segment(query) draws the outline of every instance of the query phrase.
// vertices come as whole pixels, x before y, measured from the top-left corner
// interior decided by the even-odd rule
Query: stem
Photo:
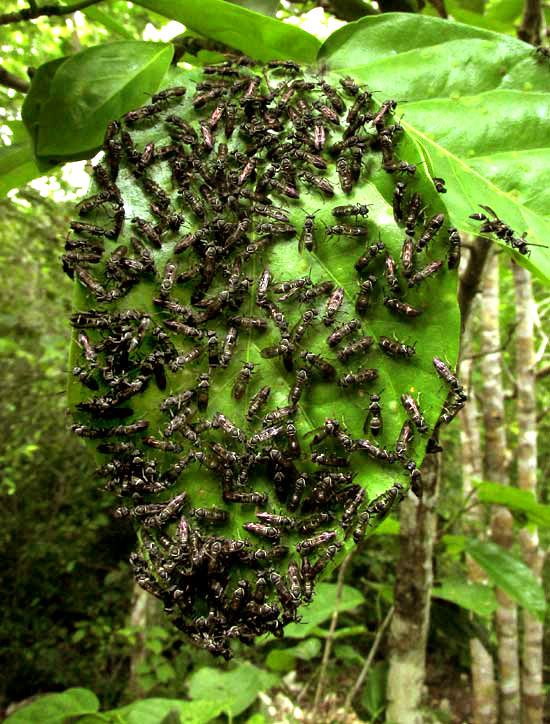
[[[30,85],[27,81],[11,73],[4,68],[0,66],[0,84],[11,89],[25,93],[29,91]]]
[[[383,634],[392,619],[394,611],[394,606],[391,606],[384,620],[378,630],[364,665],[354,685],[348,694],[345,701],[344,706],[344,710],[351,708],[353,700],[361,688],[368,673],[374,657],[378,649]]]
[[[338,621],[339,613],[339,606],[343,590],[345,575],[352,558],[357,551],[357,547],[347,555],[342,563],[338,572],[335,606],[332,616],[329,631],[326,639],[324,651],[320,669],[313,707],[313,719],[318,711],[322,691],[325,680],[327,667],[331,652],[334,636]]]
[[[42,16],[61,16],[73,13],[99,3],[103,0],[82,0],[81,2],[68,6],[49,6],[37,7],[33,1],[29,3],[30,7],[17,12],[8,13],[0,16],[0,25],[5,25],[13,23],[35,19]]]

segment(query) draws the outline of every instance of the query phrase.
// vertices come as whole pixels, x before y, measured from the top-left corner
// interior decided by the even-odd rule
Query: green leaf
[[[467,540],[466,551],[487,574],[491,581],[505,592],[515,601],[542,621],[544,617],[546,606],[544,591],[531,570],[520,560],[493,542],[480,542],[472,540]]]
[[[162,663],[157,667],[155,669],[155,674],[159,682],[165,683],[176,677],[176,673],[173,667],[168,661]]]
[[[320,46],[319,40],[297,27],[221,0],[188,0],[184,3],[174,3],[169,0],[139,0],[136,4],[154,11],[164,16],[180,22],[190,29],[206,37],[223,43],[242,52],[259,61],[266,61],[276,59],[290,59],[304,63],[313,63]]]
[[[280,679],[275,675],[264,671],[246,662],[229,671],[223,671],[209,667],[202,668],[192,674],[188,680],[188,686],[189,696],[193,699],[203,698],[220,704],[229,717],[235,717],[248,708],[256,699],[259,691],[265,691],[277,685]]]
[[[400,523],[398,519],[392,518],[387,518],[374,530],[373,535],[393,535],[391,536],[399,535],[400,531]]]
[[[4,197],[11,189],[21,187],[33,179],[44,175],[44,169],[39,166],[34,157],[31,138],[27,135],[26,139],[18,142],[14,140],[9,146],[2,146],[0,149],[0,197]],[[21,129],[24,130],[23,121],[12,121],[9,125],[19,124]],[[48,170],[55,168],[55,164],[48,164]]]
[[[518,489],[510,486],[497,483],[483,482],[476,485],[477,495],[479,501],[487,504],[495,504],[502,505],[508,508],[512,511],[525,514],[529,522],[545,528],[550,528],[550,510],[548,506],[537,503],[532,492]]]
[[[127,724],[158,724],[173,711],[178,711],[182,724],[206,724],[221,714],[224,709],[223,704],[209,696],[208,700],[186,701],[175,699],[151,698],[134,702],[124,707],[108,712],[116,723],[123,722]]]
[[[450,601],[464,608],[486,617],[491,615],[497,609],[497,603],[493,590],[487,586],[480,583],[474,583],[466,581],[462,578],[455,578],[450,577],[442,579],[441,583],[432,589],[432,597],[439,598]]]
[[[493,19],[508,26],[513,25],[516,20],[520,18],[524,7],[522,0],[488,0],[485,9],[485,16],[489,19]]]
[[[66,57],[61,57],[43,64],[37,68],[32,79],[29,91],[26,95],[22,107],[22,119],[32,140],[33,146],[36,154],[36,147],[40,117],[44,106],[50,97],[52,83],[57,70],[69,59]]]
[[[88,157],[101,145],[107,123],[134,107],[142,105],[148,95],[154,93],[168,68],[173,54],[172,44],[149,43],[140,41],[122,41],[89,48],[68,58],[56,71],[52,80],[47,99],[40,106],[37,123],[36,154],[49,159],[75,160]]]
[[[129,29],[127,26],[120,22],[112,15],[98,7],[90,7],[82,10],[81,12],[85,15],[87,19],[93,23],[99,24],[103,26],[112,33],[128,40],[137,40],[136,33]]]
[[[405,114],[404,127],[422,146],[422,155],[431,174],[447,179],[446,200],[454,226],[473,234],[479,232],[479,224],[467,218],[482,203],[489,206],[520,235],[528,231],[527,242],[546,245],[550,234],[550,92],[547,67],[537,61],[532,47],[514,38],[435,18],[390,13],[364,19],[335,32],[322,47],[319,56],[335,72],[360,78],[372,88],[384,88],[384,95],[402,101]],[[498,241],[517,261],[546,281],[550,280],[550,256],[544,248],[532,247],[530,256],[522,256]]]
[[[271,650],[268,655],[265,662],[266,666],[273,671],[283,672],[284,671],[289,671],[293,668],[296,659],[308,661],[318,656],[321,649],[321,642],[316,638],[309,638],[292,647]]]
[[[163,651],[163,646],[162,642],[156,639],[148,639],[145,643],[145,647],[154,653],[159,654]]]
[[[99,701],[92,691],[82,688],[71,688],[62,693],[45,695],[11,715],[4,721],[10,724],[48,724],[61,724],[68,718],[93,713],[99,711]]]
[[[274,17],[279,7],[279,0],[226,0],[226,1],[254,12]]]
[[[289,638],[307,638],[317,626],[330,618],[336,607],[336,599],[337,585],[325,582],[318,585],[315,599],[303,612],[303,620],[299,623],[291,623],[285,629],[285,635]],[[338,607],[339,612],[352,609],[364,603],[364,598],[358,590],[350,586],[345,585],[342,590],[342,594]]]
[[[375,716],[384,706],[386,699],[386,685],[388,669],[388,663],[381,661],[378,662],[370,669],[362,691],[361,702],[367,711],[371,716]]]

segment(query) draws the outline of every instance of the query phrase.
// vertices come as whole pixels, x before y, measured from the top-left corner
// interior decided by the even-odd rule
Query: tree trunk
[[[470,499],[474,479],[482,479],[482,463],[479,414],[473,386],[471,382],[473,364],[472,355],[472,337],[473,315],[470,315],[466,325],[462,342],[462,360],[460,366],[460,377],[468,395],[468,401],[460,413],[462,453],[463,489],[465,498]],[[496,724],[497,716],[496,689],[493,658],[478,638],[470,639],[472,695],[472,721],[478,724]],[[470,529],[477,536],[483,528],[483,511],[478,506],[464,515],[464,526],[467,533]],[[468,556],[466,560],[469,580],[475,583],[487,583],[487,578],[483,570]]]
[[[140,685],[138,668],[145,658],[146,653],[145,646],[146,630],[161,621],[161,603],[134,582],[131,608],[128,626],[137,630],[136,642],[130,655],[130,673],[124,697],[129,701],[144,698],[147,694]]]
[[[485,434],[485,478],[490,481],[508,485],[508,470],[510,455],[506,441],[499,320],[499,279],[498,258],[495,254],[487,267],[482,286],[481,339],[482,404]],[[504,591],[497,588],[496,593],[498,604],[496,615],[496,627],[498,643],[500,724],[517,724],[520,720],[520,692],[518,630],[517,607]],[[491,519],[491,532],[494,541],[506,549],[510,548],[513,542],[513,517],[507,508],[496,506],[493,511]]]
[[[535,355],[533,321],[534,303],[530,273],[518,265],[513,267],[516,297],[516,378],[518,393],[517,405],[518,425],[518,442],[517,455],[519,488],[531,492],[536,499],[537,455]],[[523,724],[542,724],[543,712],[542,672],[543,662],[543,623],[525,610],[523,616],[522,677],[522,704]],[[537,529],[524,527],[519,534],[523,558],[540,582],[542,574],[543,555],[540,549]]]
[[[394,602],[395,610],[390,629],[390,649],[388,683],[387,690],[388,704],[386,720],[403,724],[422,724],[423,720],[420,707],[425,675],[426,644],[429,624],[430,600],[433,580],[432,555],[436,529],[435,505],[437,500],[440,464],[439,455],[428,455],[422,467],[424,490],[423,499],[419,501],[411,493],[400,505],[400,556],[397,567]]]

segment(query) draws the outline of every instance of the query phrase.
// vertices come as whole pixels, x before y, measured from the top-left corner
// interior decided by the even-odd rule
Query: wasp
[[[305,249],[310,252],[314,252],[315,248],[314,226],[315,218],[315,211],[314,213],[306,215],[303,228],[300,237],[298,248],[300,253]]]
[[[336,168],[339,177],[340,187],[344,193],[350,193],[353,188],[353,179],[349,161],[344,156],[340,156],[337,161]]]
[[[409,393],[401,395],[401,402],[407,414],[415,425],[420,433],[427,433],[428,427],[424,418],[420,411],[418,404]]]
[[[259,444],[269,441],[279,436],[285,432],[285,427],[282,425],[273,425],[265,428],[260,432],[252,436],[249,441],[249,446],[254,447]]]
[[[364,452],[372,459],[391,464],[395,463],[397,459],[396,454],[384,448],[380,447],[367,439],[357,439],[354,444],[354,448],[359,451]]]
[[[366,217],[369,212],[369,204],[358,204],[353,204],[338,206],[332,208],[332,215],[338,218],[352,216],[356,217],[360,215]]]
[[[305,387],[309,381],[309,377],[308,373],[306,369],[303,368],[298,371],[296,375],[295,382],[289,393],[288,401],[290,405],[295,407],[298,403],[303,393]]]
[[[402,269],[403,275],[407,278],[411,276],[413,272],[415,245],[414,240],[411,236],[406,236],[402,246],[401,255]]]
[[[325,531],[314,537],[307,539],[305,539],[296,545],[296,549],[299,554],[306,556],[311,554],[314,549],[335,539],[337,534],[335,530],[330,531]]]
[[[248,408],[246,417],[247,421],[251,422],[259,413],[262,406],[266,403],[272,389],[268,386],[265,386],[259,390],[259,391],[251,400]]]
[[[232,395],[234,399],[239,400],[243,397],[247,386],[251,378],[251,375],[254,369],[254,363],[246,362],[238,374],[232,389]]]
[[[219,412],[214,415],[212,422],[212,427],[217,428],[221,428],[226,435],[237,440],[242,443],[246,443],[246,437],[243,431],[241,430],[229,420],[226,416]]]
[[[231,502],[247,504],[264,505],[267,503],[268,497],[265,493],[255,492],[247,492],[224,490],[223,495],[224,502]]]
[[[300,302],[308,302],[318,297],[319,296],[323,296],[331,293],[334,287],[334,282],[326,280],[326,281],[320,282],[310,289],[303,291],[300,295]]]
[[[199,508],[191,509],[191,516],[195,517],[209,524],[224,524],[228,519],[229,515],[227,511],[214,507],[210,508]]]
[[[273,514],[265,512],[256,513],[256,516],[262,523],[283,528],[291,529],[295,527],[296,523],[295,519],[291,518],[287,516]]]
[[[336,313],[343,303],[345,292],[343,288],[337,287],[331,294],[327,302],[325,315],[322,320],[325,326],[330,326],[333,324]]]
[[[405,317],[412,318],[419,316],[422,312],[422,310],[418,310],[407,303],[401,301],[401,300],[393,298],[385,297],[383,301],[384,305],[393,311],[397,312],[400,315]]]
[[[137,122],[157,114],[163,110],[163,104],[157,101],[156,103],[150,104],[129,112],[124,115],[124,120],[127,124],[131,125]]]
[[[358,509],[364,500],[366,495],[366,492],[362,487],[358,491],[352,499],[346,506],[342,514],[341,523],[342,528],[346,529],[350,525],[351,521],[356,514]]]
[[[336,372],[335,368],[328,362],[318,355],[303,350],[300,354],[303,360],[319,370],[321,377],[327,381],[331,381],[335,378]]]
[[[385,274],[388,285],[393,293],[399,295],[401,292],[401,288],[397,276],[397,266],[392,256],[387,254],[385,258]]]
[[[414,236],[414,233],[416,225],[422,212],[422,197],[419,192],[414,193],[409,202],[406,221],[406,232],[408,236]]]
[[[324,465],[334,467],[345,467],[349,466],[349,459],[343,457],[322,453],[313,452],[311,455],[311,462],[318,465]]]
[[[327,344],[331,347],[338,345],[344,338],[360,328],[361,322],[355,319],[351,319],[334,330],[327,338]]]
[[[402,357],[406,359],[411,358],[415,353],[415,348],[407,345],[397,340],[395,340],[385,336],[380,336],[379,341],[379,347],[389,356],[396,358]]]
[[[403,425],[396,443],[396,454],[399,459],[403,460],[408,455],[409,446],[414,436],[414,431],[410,421],[406,420]]]
[[[383,430],[383,422],[380,404],[380,394],[372,394],[370,397],[370,402],[367,415],[363,427],[363,432],[366,433],[369,428],[372,435],[377,436]]]
[[[318,312],[314,309],[306,310],[303,315],[301,320],[297,323],[293,329],[291,334],[291,338],[294,344],[297,345],[304,335],[307,329],[313,322],[318,316]]]
[[[457,394],[461,400],[466,401],[467,397],[459,380],[451,371],[440,358],[436,356],[433,359],[433,364],[438,374],[453,390]]]
[[[337,354],[338,359],[342,362],[346,362],[350,357],[356,354],[364,354],[368,352],[374,341],[372,337],[368,336],[364,336],[340,350]]]
[[[371,303],[371,298],[377,279],[374,275],[369,275],[366,280],[360,283],[360,289],[356,300],[355,309],[360,314],[365,314]]]
[[[443,224],[445,218],[444,214],[440,213],[431,218],[426,225],[424,232],[417,242],[416,250],[419,251],[426,247],[429,242],[439,230]]]
[[[354,268],[360,272],[364,271],[369,264],[382,252],[386,250],[385,244],[380,241],[367,247],[364,254],[355,262]]]
[[[326,232],[327,236],[346,236],[354,238],[366,238],[368,235],[368,228],[364,226],[354,226],[346,224],[339,224],[331,226],[326,226]]]
[[[359,92],[360,88],[350,76],[343,78],[339,79],[339,82],[342,87],[348,94],[352,96],[356,96]]]
[[[297,176],[307,185],[315,188],[328,198],[334,196],[334,189],[328,180],[317,176],[310,171],[304,170]]]
[[[439,260],[435,260],[435,261],[431,263],[411,276],[408,283],[410,287],[416,286],[431,276],[437,273],[443,266],[443,261]]]
[[[263,524],[259,523],[250,522],[250,523],[243,524],[243,528],[249,532],[254,534],[269,539],[267,540],[278,541],[281,534],[279,529],[273,526]]]
[[[296,413],[296,406],[291,404],[290,405],[282,407],[277,408],[265,416],[262,421],[262,425],[267,426],[276,424],[289,417]]]
[[[449,250],[447,260],[448,269],[452,270],[459,267],[461,256],[461,238],[456,227],[449,227]]]
[[[432,180],[436,189],[437,193],[447,193],[447,189],[445,187],[445,181],[443,178],[437,177],[433,177]]]
[[[277,356],[281,356],[285,369],[289,372],[293,371],[294,366],[292,354],[294,350],[294,345],[289,338],[282,338],[279,344],[269,347],[263,348],[260,353],[263,358],[272,358]]]
[[[353,386],[361,386],[375,380],[378,376],[378,370],[373,368],[363,368],[354,373],[348,373],[339,378],[338,383],[337,383],[340,387],[345,388]]]

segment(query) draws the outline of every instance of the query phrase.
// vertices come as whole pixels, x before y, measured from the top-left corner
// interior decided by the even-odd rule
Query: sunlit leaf
[[[384,97],[396,97],[405,113],[403,123],[413,138],[421,143],[425,162],[430,174],[446,179],[448,192],[446,197],[453,225],[474,234],[479,230],[479,224],[467,218],[480,203],[488,205],[520,235],[527,231],[527,241],[546,248],[532,247],[530,257],[513,252],[515,259],[545,280],[550,280],[550,255],[546,247],[550,234],[550,85],[547,66],[537,61],[533,47],[513,38],[436,18],[386,13],[379,17],[367,18],[335,32],[326,42],[320,52],[320,57],[335,72],[360,78],[373,89],[383,88]],[[498,242],[511,253],[505,242]]]
[[[472,611],[482,616],[489,616],[496,610],[497,606],[496,598],[492,589],[485,585],[466,581],[462,578],[443,578],[440,583],[432,589],[432,597],[439,598],[453,602],[462,607]]]
[[[35,724],[39,721],[43,724],[62,724],[70,717],[74,717],[92,713],[99,710],[99,701],[92,691],[82,688],[71,688],[61,693],[42,696],[28,705],[20,709],[6,719],[9,724]]]

